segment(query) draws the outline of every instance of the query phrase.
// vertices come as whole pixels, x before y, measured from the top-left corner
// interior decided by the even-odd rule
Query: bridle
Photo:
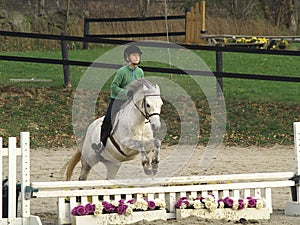
[[[146,102],[146,97],[153,96],[161,96],[157,94],[157,95],[152,94],[154,95],[152,95],[144,95],[143,99],[143,103],[142,105],[144,109],[145,110],[140,109],[136,103],[134,101],[134,105],[144,117],[144,118],[148,120],[147,122],[149,122],[149,118],[152,116],[158,115],[159,117],[160,113],[151,113],[151,114],[147,111]]]

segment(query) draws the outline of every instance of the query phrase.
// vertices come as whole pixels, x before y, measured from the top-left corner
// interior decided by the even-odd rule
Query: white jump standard
[[[30,199],[26,199],[25,194],[26,193],[25,188],[30,186],[30,143],[29,132],[22,132],[20,135],[20,148],[17,148],[16,143],[16,137],[9,137],[8,142],[8,148],[3,148],[3,141],[1,136],[0,139],[0,179],[3,180],[2,174],[3,172],[3,161],[4,157],[8,157],[8,185],[9,189],[8,194],[8,205],[3,207],[7,207],[8,213],[8,218],[3,218],[2,212],[2,208],[3,204],[2,199],[3,187],[1,187],[0,194],[0,225],[40,225],[42,224],[39,217],[30,215]],[[21,216],[19,217],[16,216],[17,212],[16,194],[16,190],[17,182],[16,184],[17,172],[17,165],[21,165],[21,175],[20,173],[21,181]],[[20,156],[20,160],[17,159],[17,156]]]
[[[300,177],[300,122],[294,122],[294,144],[296,160],[297,164],[296,165],[296,175],[291,179],[295,181],[295,185],[296,186],[292,187],[292,201],[287,202],[285,209],[285,214],[287,215],[296,216],[300,216],[300,187],[299,183]]]

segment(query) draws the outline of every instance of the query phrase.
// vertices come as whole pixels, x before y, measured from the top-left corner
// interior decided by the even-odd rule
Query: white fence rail
[[[85,204],[89,202],[96,203],[105,200],[112,200],[129,199],[142,197],[150,199],[159,198],[167,203],[168,219],[175,218],[175,210],[174,206],[178,198],[191,196],[195,197],[206,196],[210,193],[214,194],[216,198],[220,198],[229,196],[239,198],[245,198],[251,196],[265,199],[268,210],[272,214],[272,188],[294,186],[295,182],[289,179],[295,175],[291,172],[282,172],[278,173],[267,173],[245,174],[222,175],[210,176],[176,177],[166,179],[159,184],[149,187],[126,187],[110,188],[110,186],[126,183],[130,185],[130,181],[124,182],[124,180],[116,181],[103,180],[97,181],[82,181],[38,182],[33,182],[32,187],[40,189],[32,195],[37,198],[50,197],[58,197],[58,215],[59,219],[58,224],[71,224],[71,219],[70,212],[76,205]],[[134,183],[138,182],[135,179]]]

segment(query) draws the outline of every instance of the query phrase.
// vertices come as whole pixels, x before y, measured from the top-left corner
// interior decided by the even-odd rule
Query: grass
[[[76,87],[87,67],[71,66],[71,78],[73,89],[62,89],[63,81],[62,66],[58,65],[16,62],[1,61],[0,78],[0,103],[2,110],[0,117],[1,124],[0,129],[0,137],[17,136],[20,131],[31,131],[32,147],[40,147],[68,146],[76,144],[72,128],[72,106]],[[296,83],[235,79],[224,79],[224,91],[227,114],[227,127],[224,140],[227,145],[240,145],[244,146],[255,145],[293,144],[293,136],[292,123],[300,120],[299,114],[300,108],[300,84]],[[300,70],[300,57],[250,54],[240,53],[224,53],[223,58],[224,72],[247,73],[273,75],[299,76],[296,72]],[[172,77],[173,81],[177,83],[186,90],[193,100],[197,109],[200,121],[200,127],[199,144],[206,144],[210,134],[211,118],[209,106],[206,99],[196,83],[189,77],[181,75],[155,74],[159,76]],[[164,139],[166,143],[173,144],[177,143],[180,132],[180,119],[174,112],[173,105],[166,103],[163,107],[162,117],[167,124],[168,132]],[[104,47],[99,49],[81,50],[73,50],[69,52],[69,60],[93,61],[112,47]],[[9,52],[1,54],[32,57],[61,59],[60,51],[30,51],[26,52]],[[103,115],[107,106],[109,95],[108,83],[102,95],[99,96],[96,116]],[[196,53],[204,60],[211,70],[215,71],[215,53],[208,51],[197,51]],[[10,78],[34,78],[39,79],[52,79],[52,83],[9,83]],[[152,64],[148,62],[143,62],[146,66]],[[185,99],[176,99],[181,102]],[[161,66],[159,63],[154,66]],[[146,72],[146,76],[151,74]]]

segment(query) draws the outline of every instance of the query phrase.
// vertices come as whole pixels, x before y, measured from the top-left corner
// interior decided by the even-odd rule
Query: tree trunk
[[[59,0],[56,0],[56,9],[59,10],[60,10],[60,5]]]
[[[64,32],[66,35],[67,31],[67,28],[69,19],[69,15],[70,7],[71,0],[68,0],[67,3],[66,14],[66,18],[64,28]]]
[[[141,17],[146,17],[148,13],[148,7],[150,3],[150,0],[139,0],[139,13]]]
[[[295,35],[297,32],[297,27],[298,23],[297,25],[298,18],[297,11],[295,5],[295,1],[293,0],[289,0],[288,3],[288,15],[287,13],[288,17],[288,27]]]
[[[40,16],[44,16],[45,14],[45,0],[39,0],[38,3],[38,15]]]
[[[276,4],[278,4],[275,14],[275,24],[277,27],[281,27],[279,26],[283,23],[281,22],[284,21],[284,14],[285,0],[278,0],[280,1]]]
[[[271,20],[271,15],[269,7],[266,1],[264,0],[259,0],[260,5],[264,15],[264,18],[268,20]]]

